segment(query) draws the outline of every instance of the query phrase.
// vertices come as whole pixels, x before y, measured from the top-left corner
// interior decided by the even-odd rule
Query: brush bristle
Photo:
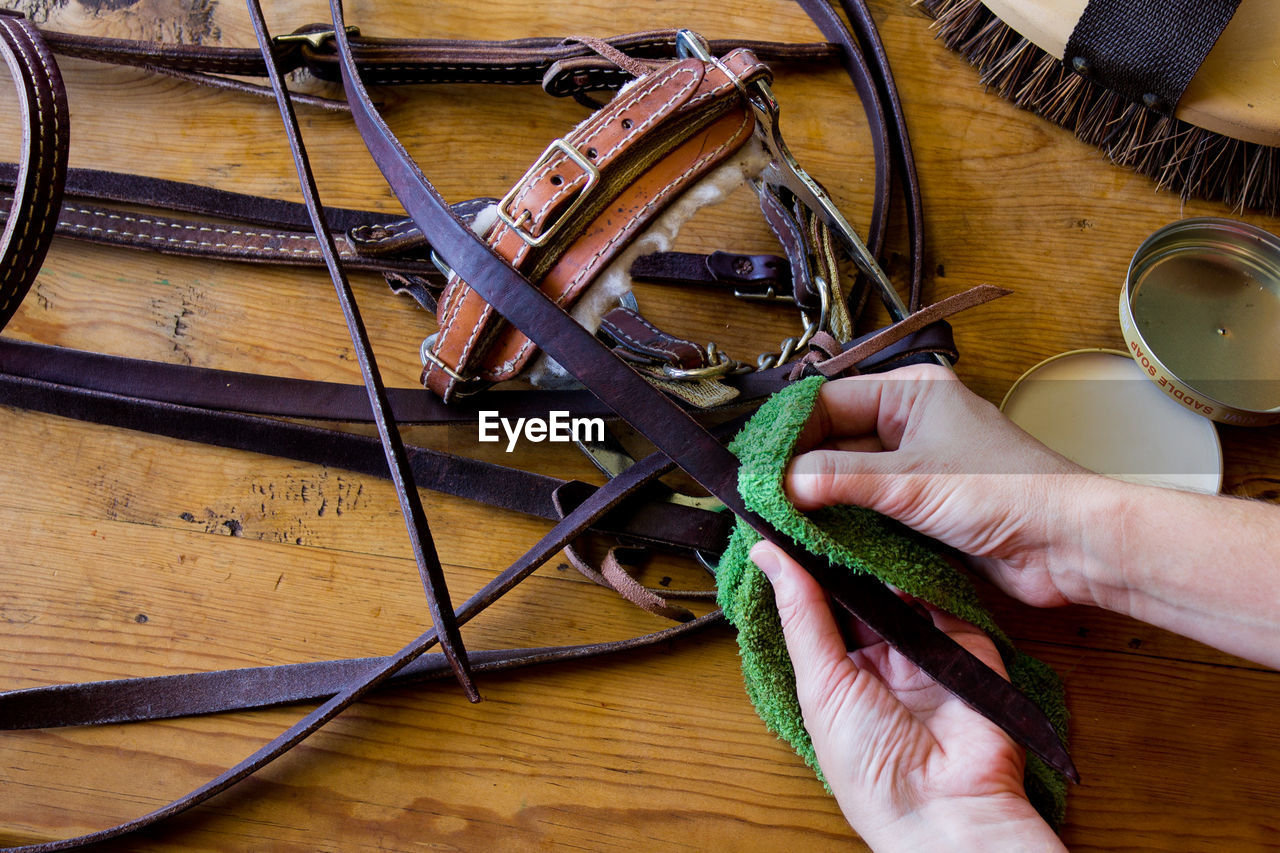
[[[1191,196],[1224,203],[1238,211],[1246,209],[1262,211],[1274,216],[1280,214],[1280,148],[1237,140],[1152,111],[1076,74],[1002,22],[978,0],[917,0],[917,4],[933,17],[939,38],[978,69],[982,84],[1018,106],[1033,111],[1102,150],[1114,162],[1153,178],[1160,188],[1180,192],[1184,201]]]

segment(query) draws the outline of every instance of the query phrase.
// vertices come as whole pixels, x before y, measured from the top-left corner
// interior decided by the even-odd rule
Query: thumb
[[[830,450],[814,450],[796,456],[789,465],[785,478],[785,489],[798,510],[807,511],[829,506],[848,505],[867,507],[883,512],[888,510],[891,490],[902,472],[902,451],[865,452]]]
[[[750,558],[771,582],[788,650],[796,676],[797,695],[803,708],[820,708],[844,677],[852,674],[854,668],[848,656],[845,642],[829,607],[825,593],[813,577],[776,546],[762,540],[751,549]]]

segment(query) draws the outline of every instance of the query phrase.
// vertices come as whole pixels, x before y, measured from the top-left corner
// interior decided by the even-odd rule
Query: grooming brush
[[[916,0],[934,19],[941,40],[977,67],[983,86],[1063,127],[1104,152],[1113,161],[1153,178],[1159,187],[1234,207],[1280,214],[1280,0],[1242,0],[1232,15],[1232,0],[1201,5],[1190,0],[1165,4],[1142,0],[942,0]],[[1132,78],[1181,64],[1186,89],[1162,96],[1157,86],[1146,90]],[[1152,14],[1172,37],[1165,39],[1136,16]],[[1183,45],[1197,42],[1207,53],[1199,67]],[[1100,27],[1105,36],[1081,47],[1086,36]]]

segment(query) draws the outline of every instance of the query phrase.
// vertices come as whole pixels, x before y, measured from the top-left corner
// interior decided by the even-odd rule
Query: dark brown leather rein
[[[436,457],[417,456],[400,446],[395,423],[400,408],[432,411],[427,421],[454,409],[419,402],[422,395],[391,395],[383,391],[371,358],[365,369],[367,400],[357,401],[350,388],[331,389],[330,404],[354,413],[362,405],[379,423],[383,460],[369,440],[332,440],[319,431],[215,410],[239,407],[233,401],[202,398],[196,406],[134,394],[124,387],[83,387],[78,369],[48,358],[48,349],[7,345],[0,354],[5,400],[67,414],[218,442],[227,418],[256,438],[237,446],[262,448],[289,432],[304,458],[385,474],[392,471],[418,551],[435,625],[450,636],[444,658],[465,685],[470,667],[516,665],[628,648],[670,638],[669,631],[621,644],[467,654],[455,629],[591,527],[621,534],[640,516],[624,502],[677,463],[737,514],[804,563],[843,606],[1053,765],[1073,775],[1069,759],[1039,711],[994,674],[926,623],[877,582],[852,578],[805,553],[742,506],[735,489],[736,462],[715,437],[564,313],[491,249],[435,193],[377,115],[359,75],[377,81],[373,56],[383,44],[349,39],[335,2],[333,67],[339,68],[356,124],[415,225],[454,272],[660,450],[596,489],[573,483],[546,484],[563,516],[536,546],[455,611],[450,605],[420,506],[412,505],[424,472],[457,471],[436,483],[484,479],[494,474]],[[170,703],[160,716],[328,697],[319,707],[245,761],[175,802],[127,823],[78,838],[13,849],[60,850],[121,835],[200,803],[277,757],[366,693],[400,673],[439,672],[442,660],[415,663],[439,639],[435,627],[392,655],[382,658],[129,681],[7,694],[0,701],[0,712],[16,724],[50,724],[39,712],[66,709],[64,725],[89,721],[100,701],[140,704],[146,698],[190,691],[193,701]],[[16,175],[14,198],[1,247],[5,261],[0,321],[7,320],[33,278],[58,218],[57,201],[65,168],[65,110],[58,126],[56,69],[39,48],[39,35],[22,20],[0,17],[6,62],[27,88],[24,115],[40,140],[61,139],[62,164],[47,168],[57,143],[35,142]],[[836,45],[867,108],[877,147],[876,211],[868,242],[876,250],[883,241],[893,170],[901,169],[912,231],[913,307],[918,303],[922,234],[917,187],[899,106],[869,16],[861,6],[845,8],[877,73],[866,68],[856,39],[825,3],[803,0],[801,4]],[[355,222],[320,210],[276,62],[313,51],[311,43],[270,40],[252,3],[262,49],[257,64],[245,51],[212,59],[187,50],[153,52],[148,63],[208,74],[211,62],[224,73],[266,73],[277,93],[298,164],[318,252],[332,274],[356,340],[360,322],[346,285],[334,230],[388,226],[386,219]],[[907,324],[849,346],[846,356],[818,352],[811,370],[837,373],[893,345],[908,354],[917,350],[903,339],[922,330]],[[95,385],[125,384],[138,364],[78,354],[78,365],[95,364]],[[784,382],[788,369],[741,378],[757,396]],[[651,520],[632,535],[651,544],[672,528],[668,520]],[[578,67],[568,72],[557,69],[580,92],[605,88]],[[667,545],[702,551],[693,534],[667,537]],[[670,631],[690,631],[714,618],[706,616]],[[915,327],[946,313],[941,309],[915,318]],[[194,208],[207,213],[214,204],[207,195]],[[321,386],[298,384],[294,395],[304,395]],[[408,273],[427,273],[420,259]],[[308,417],[305,403],[289,413]],[[265,687],[287,676],[275,693]],[[200,394],[212,396],[213,378]],[[129,52],[116,43],[113,57]],[[354,47],[370,53],[357,60]]]

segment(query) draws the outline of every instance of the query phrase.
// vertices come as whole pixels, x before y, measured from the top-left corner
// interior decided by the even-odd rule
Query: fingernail
[[[780,567],[780,563],[771,545],[761,541],[753,547],[749,555],[751,559],[760,570],[772,582]]]

